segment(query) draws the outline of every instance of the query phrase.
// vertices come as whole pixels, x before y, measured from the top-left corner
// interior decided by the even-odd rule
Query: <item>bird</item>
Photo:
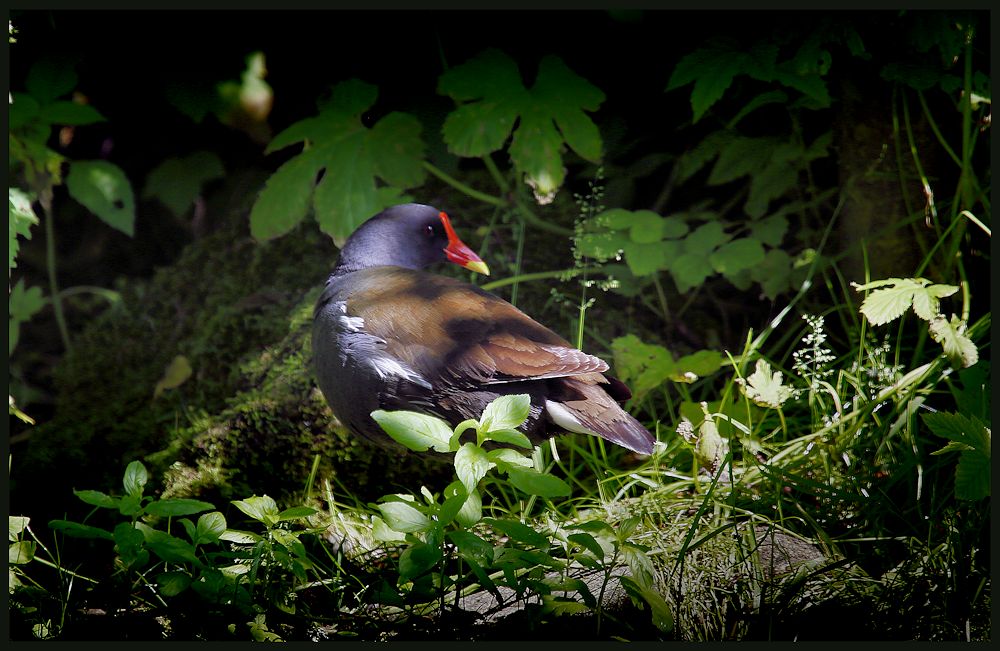
[[[530,398],[530,415],[518,429],[535,445],[566,431],[592,435],[646,456],[653,452],[654,436],[619,405],[632,396],[625,383],[608,374],[608,363],[582,351],[505,300],[473,284],[425,270],[444,261],[489,276],[489,267],[457,236],[448,214],[428,204],[406,203],[387,208],[364,222],[347,239],[314,309],[312,332],[313,363],[318,386],[336,418],[352,433],[389,449],[397,445],[370,416],[374,410],[410,410],[441,418],[454,425],[467,419],[478,419],[486,406],[500,395],[527,394]]]

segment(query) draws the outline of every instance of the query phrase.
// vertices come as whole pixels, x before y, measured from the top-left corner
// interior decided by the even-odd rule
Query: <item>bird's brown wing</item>
[[[609,368],[604,361],[574,348],[566,341],[507,302],[470,284],[445,277],[412,270],[382,267],[357,273],[365,275],[356,283],[355,297],[347,300],[347,315],[363,319],[365,331],[385,341],[386,351],[418,371],[432,383],[443,382],[457,386],[476,385],[596,373],[601,383],[607,381],[599,374]]]

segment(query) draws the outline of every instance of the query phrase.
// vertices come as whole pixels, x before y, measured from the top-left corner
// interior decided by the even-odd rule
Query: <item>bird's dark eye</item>
[[[428,224],[425,229],[425,233],[428,238],[433,238],[435,235],[435,231],[433,225],[429,224]]]

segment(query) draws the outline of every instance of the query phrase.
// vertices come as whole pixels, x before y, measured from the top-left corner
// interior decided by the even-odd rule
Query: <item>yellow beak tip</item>
[[[472,261],[463,266],[467,269],[487,276],[491,275],[489,269],[485,262],[479,261]]]

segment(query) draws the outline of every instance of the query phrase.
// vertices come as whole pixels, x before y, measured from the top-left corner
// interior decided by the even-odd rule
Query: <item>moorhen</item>
[[[434,263],[448,261],[483,274],[490,273],[485,263],[457,237],[446,214],[429,205],[410,203],[390,207],[366,221],[345,242],[336,265],[315,307],[312,336],[313,354],[319,386],[334,414],[353,433],[390,447],[395,444],[369,415],[373,410],[412,410],[441,417],[454,425],[468,418],[478,419],[486,405],[502,394],[529,394],[532,403],[528,420],[519,428],[536,444],[561,431],[592,434],[641,454],[651,454],[654,440],[651,433],[617,404],[631,397],[625,384],[604,373],[609,367],[602,359],[584,353],[506,301],[474,285],[421,270]]]

